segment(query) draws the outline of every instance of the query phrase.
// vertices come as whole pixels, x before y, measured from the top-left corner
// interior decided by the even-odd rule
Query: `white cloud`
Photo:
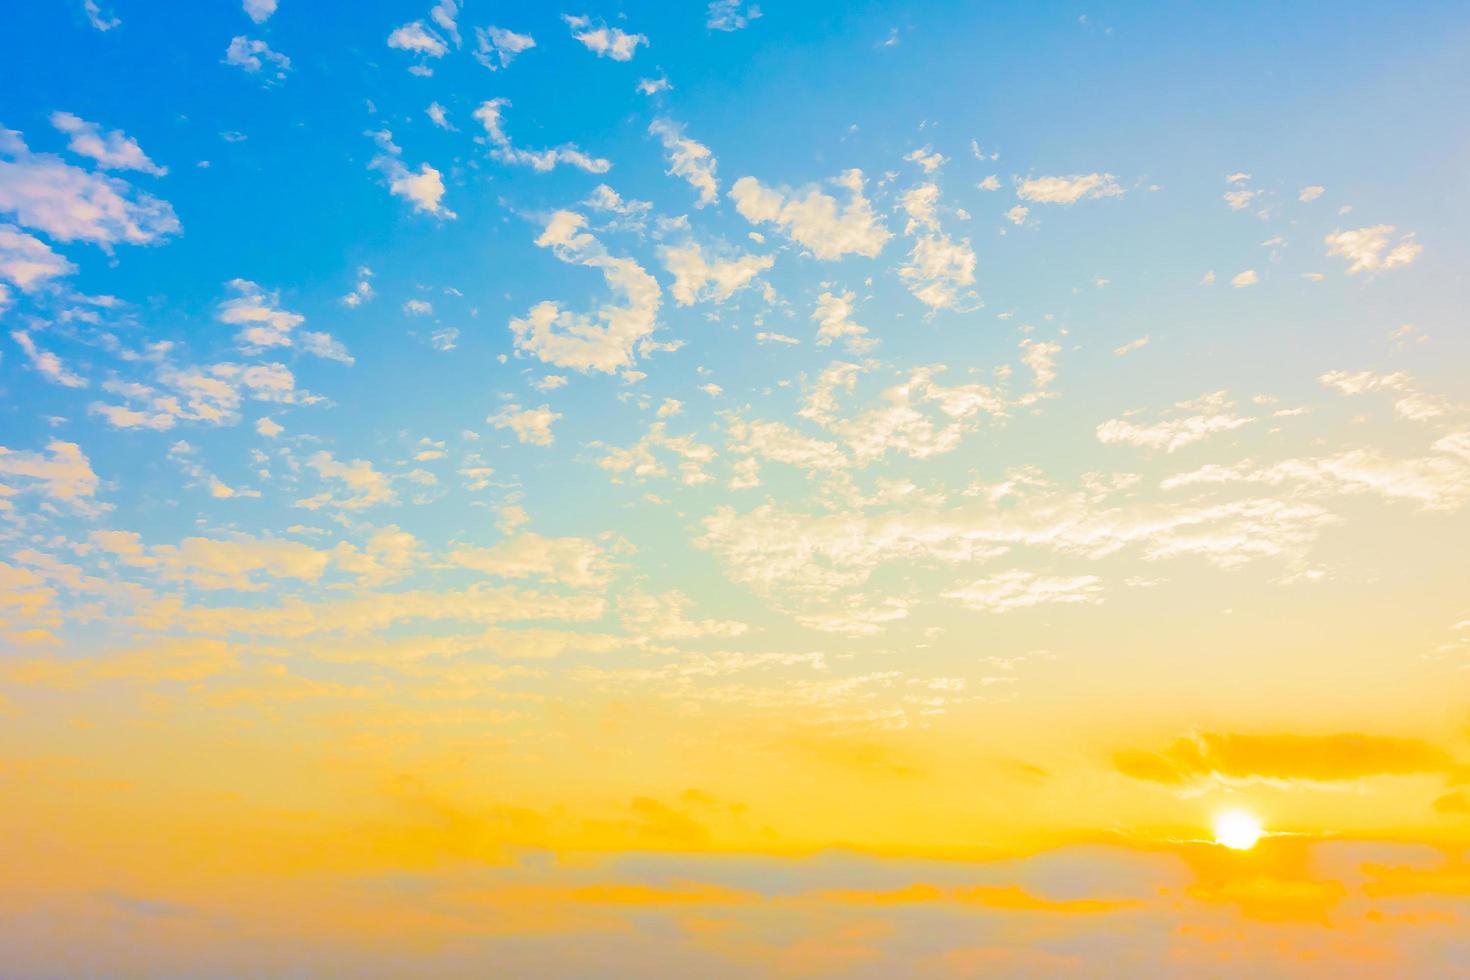
[[[508,67],[517,55],[536,46],[534,38],[528,35],[492,26],[487,28],[476,28],[476,50],[474,55],[477,61],[485,67],[493,71]]]
[[[1067,577],[1046,576],[1018,569],[996,574],[945,593],[943,597],[955,599],[974,610],[1001,613],[1048,604],[1098,603],[1102,590],[1097,577],[1090,575]]]
[[[50,154],[31,154],[19,133],[0,127],[0,214],[13,214],[19,224],[44,232],[52,238],[64,242],[83,240],[106,247],[117,243],[152,244],[183,230],[170,204],[135,189],[125,181],[77,168]]]
[[[71,136],[68,146],[71,151],[95,160],[100,168],[110,170],[136,170],[163,177],[168,171],[154,163],[134,140],[128,137],[119,129],[103,134],[98,124],[85,121],[71,113],[57,111],[50,116],[52,127]]]
[[[22,490],[35,490],[47,498],[84,510],[91,510],[88,502],[95,494],[100,481],[78,444],[53,439],[46,445],[46,453],[15,450],[0,446],[0,480],[18,477],[31,482]],[[0,502],[14,490],[0,482]]]
[[[597,464],[614,475],[614,482],[620,482],[626,474],[639,481],[668,475],[668,468],[654,451],[661,450],[678,458],[677,467],[681,484],[695,486],[708,482],[712,479],[704,469],[718,455],[711,446],[699,442],[689,435],[672,436],[667,433],[665,421],[658,421],[651,424],[647,432],[633,445],[626,448],[611,447],[598,443],[590,444],[595,448],[605,449],[607,453]]]
[[[597,541],[578,537],[549,538],[530,532],[524,532],[489,547],[458,545],[446,556],[446,564],[470,569],[489,576],[512,579],[535,578],[573,588],[599,587],[606,582],[614,567],[606,550]]]
[[[940,170],[948,160],[940,154],[932,151],[930,146],[926,146],[912,151],[903,158],[907,161],[915,163],[927,174],[932,174]]]
[[[527,150],[515,147],[503,127],[502,110],[510,105],[509,99],[497,98],[483,102],[472,116],[482,124],[493,147],[492,155],[506,163],[528,166],[539,172],[548,172],[563,163],[572,165],[590,173],[606,173],[611,167],[611,163],[604,159],[591,157],[572,143],[541,150]]]
[[[1259,277],[1255,270],[1245,270],[1232,277],[1231,282],[1232,287],[1237,288],[1242,288],[1257,284],[1259,281]]]
[[[1221,432],[1231,431],[1253,422],[1254,418],[1235,415],[1233,404],[1223,390],[1193,400],[1178,403],[1170,413],[1171,417],[1150,425],[1140,425],[1125,419],[1113,419],[1100,424],[1096,430],[1097,439],[1104,444],[1118,444],[1150,449],[1161,449],[1169,453],[1201,441]]]
[[[1088,175],[1048,176],[1024,179],[1018,186],[1017,193],[1020,198],[1033,202],[1069,205],[1085,198],[1090,199],[1123,195],[1124,191],[1116,182],[1112,173],[1093,173]]]
[[[1305,203],[1313,201],[1321,197],[1325,192],[1325,187],[1318,185],[1303,187],[1299,194],[1298,200]]]
[[[1326,236],[1327,255],[1343,257],[1349,261],[1349,275],[1365,271],[1371,273],[1405,266],[1412,263],[1424,248],[1413,240],[1413,233],[1400,236],[1397,242],[1391,244],[1391,239],[1396,229],[1391,225],[1382,224],[1353,230],[1335,231]]]
[[[1029,208],[1021,205],[1015,205],[1004,213],[1004,217],[1016,225],[1022,225],[1029,214]]]
[[[666,151],[670,167],[669,174],[684,178],[698,193],[697,207],[702,207],[717,202],[719,187],[715,174],[716,160],[708,147],[683,135],[682,127],[668,119],[658,118],[650,124],[649,133],[659,136]]]
[[[745,0],[710,0],[706,13],[706,25],[707,29],[729,32],[741,30],[762,16],[760,7]]]
[[[376,293],[370,283],[374,273],[370,268],[363,266],[358,269],[358,281],[351,292],[341,297],[341,303],[350,308],[355,308],[372,299]]]
[[[255,425],[255,431],[262,436],[269,438],[274,438],[284,431],[284,427],[277,423],[269,417],[263,417],[258,419]]]
[[[574,38],[600,57],[608,57],[617,61],[630,61],[634,55],[638,46],[648,44],[648,38],[641,34],[630,34],[618,28],[610,28],[603,24],[593,27],[591,19],[585,16],[565,15],[561,17],[568,25]]]
[[[643,95],[649,96],[672,89],[672,85],[667,78],[662,76],[656,79],[641,78],[636,86],[636,90]]]
[[[836,199],[813,187],[804,192],[779,190],[763,186],[756,178],[747,176],[736,181],[728,193],[740,214],[754,224],[774,224],[792,240],[808,249],[819,260],[836,260],[849,253],[875,258],[891,236],[886,227],[880,223],[863,191],[864,180],[861,170],[851,169],[832,181],[849,191],[850,199],[845,207],[840,207]]]
[[[819,324],[816,342],[818,346],[828,346],[838,340],[842,340],[850,351],[861,353],[871,349],[876,342],[867,336],[868,328],[852,320],[853,304],[856,295],[849,290],[838,294],[823,292],[820,296],[811,318]]]
[[[562,417],[560,413],[554,412],[545,404],[537,408],[523,410],[520,405],[512,404],[489,416],[485,421],[498,429],[509,429],[513,431],[520,442],[543,446],[553,445],[554,439],[551,428],[553,422]]]
[[[277,6],[277,0],[243,0],[243,11],[254,23],[259,24],[264,22],[275,13]]]
[[[1255,190],[1245,189],[1236,189],[1225,193],[1223,197],[1230,209],[1238,211],[1246,209],[1260,192]]]
[[[750,285],[760,273],[770,268],[774,261],[772,257],[748,254],[732,259],[708,258],[697,243],[689,242],[681,246],[661,246],[658,252],[665,266],[676,278],[670,291],[679,305],[690,305],[702,301],[724,302],[738,291]]]
[[[387,476],[374,468],[368,460],[356,459],[346,462],[339,461],[329,452],[323,450],[313,454],[305,463],[324,479],[341,484],[345,492],[339,497],[330,490],[295,501],[293,506],[314,510],[329,506],[348,511],[360,510],[379,505],[396,503],[396,495]]]
[[[932,233],[918,236],[907,262],[899,270],[901,276],[910,282],[910,289],[916,298],[930,307],[938,309],[955,307],[959,297],[958,288],[973,284],[976,258],[968,239],[956,241],[944,234]]]
[[[449,51],[448,44],[440,35],[428,27],[421,21],[414,21],[394,29],[387,38],[387,45],[391,48],[430,58],[441,58]]]
[[[544,301],[534,305],[524,318],[514,318],[509,322],[517,347],[551,364],[576,370],[611,373],[631,365],[635,346],[654,331],[662,293],[657,281],[633,259],[610,257],[597,239],[585,231],[586,218],[576,212],[557,211],[535,244],[550,249],[561,261],[600,270],[610,290],[623,296],[623,306],[601,305],[593,315],[564,311],[556,301]]]
[[[105,12],[96,0],[83,0],[82,6],[90,24],[95,29],[102,32],[109,32],[122,24],[121,20],[109,12]]]
[[[88,383],[85,379],[68,369],[58,356],[51,352],[38,348],[28,333],[20,330],[11,331],[11,337],[26,354],[36,371],[53,383],[70,388],[79,388],[86,387]]]
[[[1122,356],[1144,347],[1148,344],[1150,339],[1148,335],[1145,335],[1128,342],[1114,349],[1113,352],[1116,356]]]
[[[45,243],[9,224],[0,224],[0,279],[8,280],[24,292],[32,292],[45,286],[51,280],[70,275],[77,268],[63,256],[56,253]]]
[[[431,214],[444,219],[453,219],[458,216],[442,204],[445,189],[440,171],[424,162],[416,173],[401,161],[401,150],[392,140],[391,132],[384,130],[368,133],[377,143],[381,151],[369,162],[369,169],[381,170],[389,181],[390,193],[408,200],[416,211]]]
[[[223,63],[242,68],[246,72],[252,74],[260,73],[269,62],[269,73],[274,81],[283,81],[291,68],[291,61],[287,56],[271,49],[266,42],[241,35],[233,37],[227,49]]]

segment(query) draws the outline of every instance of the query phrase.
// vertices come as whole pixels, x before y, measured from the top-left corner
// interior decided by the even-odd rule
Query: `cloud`
[[[1231,280],[1232,287],[1237,288],[1242,288],[1257,284],[1259,281],[1259,275],[1253,270],[1245,270],[1234,276]]]
[[[238,67],[250,74],[259,74],[268,62],[270,79],[277,82],[284,80],[291,69],[291,62],[290,58],[271,49],[266,42],[242,36],[234,36],[227,49],[223,63]]]
[[[96,0],[83,0],[83,10],[91,26],[95,29],[104,33],[121,26],[122,22],[119,18],[104,10]]]
[[[1453,761],[1444,750],[1417,739],[1350,733],[1324,735],[1223,733],[1205,732],[1175,739],[1163,752],[1121,751],[1113,756],[1116,769],[1133,778],[1180,787],[1207,781],[1289,783],[1333,783],[1387,775],[1439,774],[1454,769]]]
[[[754,177],[743,177],[736,181],[727,195],[735,202],[740,214],[753,224],[774,224],[792,240],[808,249],[819,260],[836,260],[847,254],[876,257],[891,236],[886,227],[880,223],[863,193],[864,180],[861,170],[851,169],[832,181],[849,191],[849,202],[841,208],[836,199],[814,187],[801,191],[778,190],[764,186]]]
[[[716,458],[717,453],[711,446],[699,442],[690,435],[675,436],[668,434],[665,421],[657,421],[650,425],[646,433],[634,444],[626,448],[610,447],[600,443],[591,443],[592,448],[606,449],[606,455],[598,460],[598,465],[613,475],[613,482],[621,482],[626,475],[640,482],[669,475],[668,467],[655,450],[670,454],[679,460],[677,466],[680,482],[686,486],[697,486],[712,481],[705,467]]]
[[[440,58],[448,52],[448,46],[444,40],[424,25],[422,21],[415,21],[394,29],[387,38],[387,45],[392,48],[433,58]]]
[[[11,331],[11,337],[26,354],[36,371],[53,383],[70,388],[80,388],[88,386],[86,380],[68,369],[57,355],[39,348],[27,332],[19,330]]]
[[[1315,200],[1321,197],[1325,192],[1325,187],[1318,185],[1311,185],[1303,188],[1300,192],[1298,198],[1299,202],[1307,203]]]
[[[1414,241],[1412,233],[1400,236],[1397,242],[1391,244],[1391,239],[1396,229],[1391,225],[1381,224],[1352,230],[1335,231],[1327,235],[1324,240],[1328,247],[1326,255],[1341,257],[1349,261],[1348,274],[1384,271],[1409,265],[1422,253],[1423,246]]]
[[[542,446],[549,446],[555,441],[550,427],[554,421],[562,417],[560,413],[552,412],[547,404],[533,409],[523,409],[518,405],[513,404],[489,416],[485,421],[498,429],[511,429],[521,443],[529,443]]]
[[[272,347],[297,347],[313,354],[351,364],[353,360],[341,343],[326,333],[292,332],[306,320],[302,315],[279,308],[280,300],[278,292],[268,292],[250,280],[234,279],[225,285],[234,295],[218,304],[215,315],[218,322],[241,328],[235,337],[242,350],[253,354]]]
[[[670,291],[679,305],[686,306],[702,301],[725,302],[735,293],[747,287],[763,272],[771,268],[774,261],[772,257],[747,254],[731,259],[708,257],[697,243],[689,242],[681,246],[661,246],[658,252],[664,265],[676,278]]]
[[[609,256],[597,238],[585,231],[586,217],[572,211],[557,211],[535,244],[550,249],[561,261],[600,270],[609,289],[623,297],[623,305],[602,305],[592,315],[564,311],[556,301],[543,301],[533,306],[524,318],[512,318],[509,324],[517,347],[547,363],[584,372],[595,371],[610,373],[632,365],[635,346],[654,331],[662,293],[657,281],[634,260]]]
[[[473,570],[493,577],[513,579],[533,578],[574,588],[600,587],[607,581],[614,567],[608,552],[594,540],[577,537],[547,538],[531,532],[525,532],[490,547],[455,546],[445,557],[446,564]]]
[[[568,25],[574,38],[600,57],[626,62],[632,59],[638,46],[648,44],[648,38],[641,34],[630,34],[618,28],[610,28],[603,24],[593,27],[590,17],[563,14],[562,18]]]
[[[476,50],[473,54],[479,63],[490,70],[494,71],[508,67],[517,55],[536,46],[534,38],[529,35],[519,34],[513,31],[492,26],[485,28],[476,28]]]
[[[329,490],[313,496],[296,500],[293,506],[314,510],[329,506],[348,511],[360,510],[380,505],[392,505],[398,500],[388,477],[374,468],[369,461],[357,459],[346,462],[339,461],[329,451],[316,451],[305,463],[325,480],[330,480],[341,484],[345,492],[339,497]]]
[[[827,346],[839,340],[843,341],[849,351],[860,354],[869,350],[877,343],[868,337],[868,329],[852,320],[853,306],[856,295],[849,290],[838,294],[824,292],[820,294],[811,318],[819,324],[816,342],[818,346]]]
[[[707,29],[729,32],[741,30],[748,26],[750,22],[760,18],[762,14],[760,7],[745,0],[710,0],[706,12],[706,25]]]
[[[1470,500],[1470,434],[1461,432],[1443,436],[1431,445],[1429,453],[1420,457],[1388,458],[1373,450],[1353,449],[1318,457],[1290,458],[1270,463],[1255,463],[1249,460],[1232,465],[1213,464],[1166,478],[1160,486],[1166,490],[1189,486],[1246,483],[1296,487],[1299,492],[1341,494],[1374,494],[1389,500],[1413,501],[1432,511],[1454,511]]]
[[[717,202],[719,185],[715,175],[716,160],[708,147],[683,135],[682,127],[668,119],[658,118],[649,125],[649,132],[659,137],[665,149],[670,166],[669,174],[684,178],[698,193],[697,208]]]
[[[100,481],[78,444],[52,439],[46,445],[46,453],[13,450],[0,445],[0,481],[18,477],[29,482],[22,490],[34,490],[49,499],[86,511],[91,509],[87,504],[95,495]],[[10,494],[0,491],[0,501]]]
[[[17,132],[0,128],[0,214],[12,214],[20,225],[41,231],[60,242],[87,241],[106,248],[119,243],[140,245],[156,243],[183,230],[170,204],[136,189],[121,179],[81,170],[53,155],[31,153]]]
[[[1001,613],[1048,604],[1098,603],[1102,590],[1097,577],[1090,575],[1067,577],[1048,576],[1018,569],[990,576],[944,593],[945,598],[955,599],[970,608],[979,611]]]
[[[0,279],[8,280],[24,292],[33,292],[44,287],[52,280],[67,276],[76,271],[75,265],[51,249],[47,244],[9,224],[0,224]]]
[[[383,130],[369,133],[381,150],[369,163],[369,169],[381,170],[389,181],[390,193],[408,200],[417,212],[427,213],[443,219],[453,219],[458,216],[442,204],[445,189],[440,171],[426,163],[421,164],[417,172],[412,171],[401,160],[402,150],[393,142],[391,131]]]
[[[155,164],[142,150],[136,141],[128,137],[119,129],[103,135],[97,123],[90,123],[71,113],[58,111],[51,114],[50,121],[54,128],[71,136],[68,146],[72,152],[91,158],[104,170],[137,170],[157,176],[165,176],[168,170]]]
[[[243,11],[254,23],[259,24],[264,22],[274,14],[277,8],[277,0],[243,0]]]
[[[1024,179],[1017,187],[1017,196],[1030,202],[1070,205],[1080,200],[1119,196],[1125,193],[1110,173],[1093,173],[1088,175],[1048,176]]]
[[[1189,401],[1177,403],[1169,414],[1174,416],[1150,425],[1140,425],[1125,419],[1111,419],[1096,427],[1097,439],[1104,444],[1133,446],[1138,448],[1159,449],[1171,453],[1208,438],[1217,433],[1231,431],[1253,422],[1255,418],[1238,416],[1224,390]]]
[[[484,101],[472,117],[481,122],[493,147],[492,155],[503,162],[530,167],[538,172],[548,172],[564,162],[590,173],[602,174],[611,169],[611,163],[604,159],[591,157],[571,142],[554,148],[539,150],[527,150],[515,147],[503,129],[502,110],[511,104],[505,97]]]

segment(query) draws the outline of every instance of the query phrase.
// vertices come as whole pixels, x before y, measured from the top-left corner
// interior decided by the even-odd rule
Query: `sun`
[[[1214,824],[1215,842],[1230,849],[1245,850],[1252,848],[1265,833],[1260,821],[1253,815],[1241,810],[1231,810],[1220,813],[1216,818]]]

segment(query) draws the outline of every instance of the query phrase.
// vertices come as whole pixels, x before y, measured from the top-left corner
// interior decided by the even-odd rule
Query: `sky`
[[[1470,284],[1469,12],[1463,4],[639,3],[560,6],[436,0],[162,2],[61,0],[0,13],[0,844],[0,963],[6,976],[1444,977],[1470,959]]]

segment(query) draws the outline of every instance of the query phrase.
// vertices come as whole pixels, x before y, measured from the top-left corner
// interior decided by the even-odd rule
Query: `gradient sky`
[[[1442,977],[1470,960],[1470,284],[1470,13],[1463,4],[657,3],[563,7],[482,3],[68,0],[11,5],[0,17],[0,972],[7,976],[1161,976]],[[1249,812],[1267,832],[1249,851],[1216,844],[1216,817]]]

